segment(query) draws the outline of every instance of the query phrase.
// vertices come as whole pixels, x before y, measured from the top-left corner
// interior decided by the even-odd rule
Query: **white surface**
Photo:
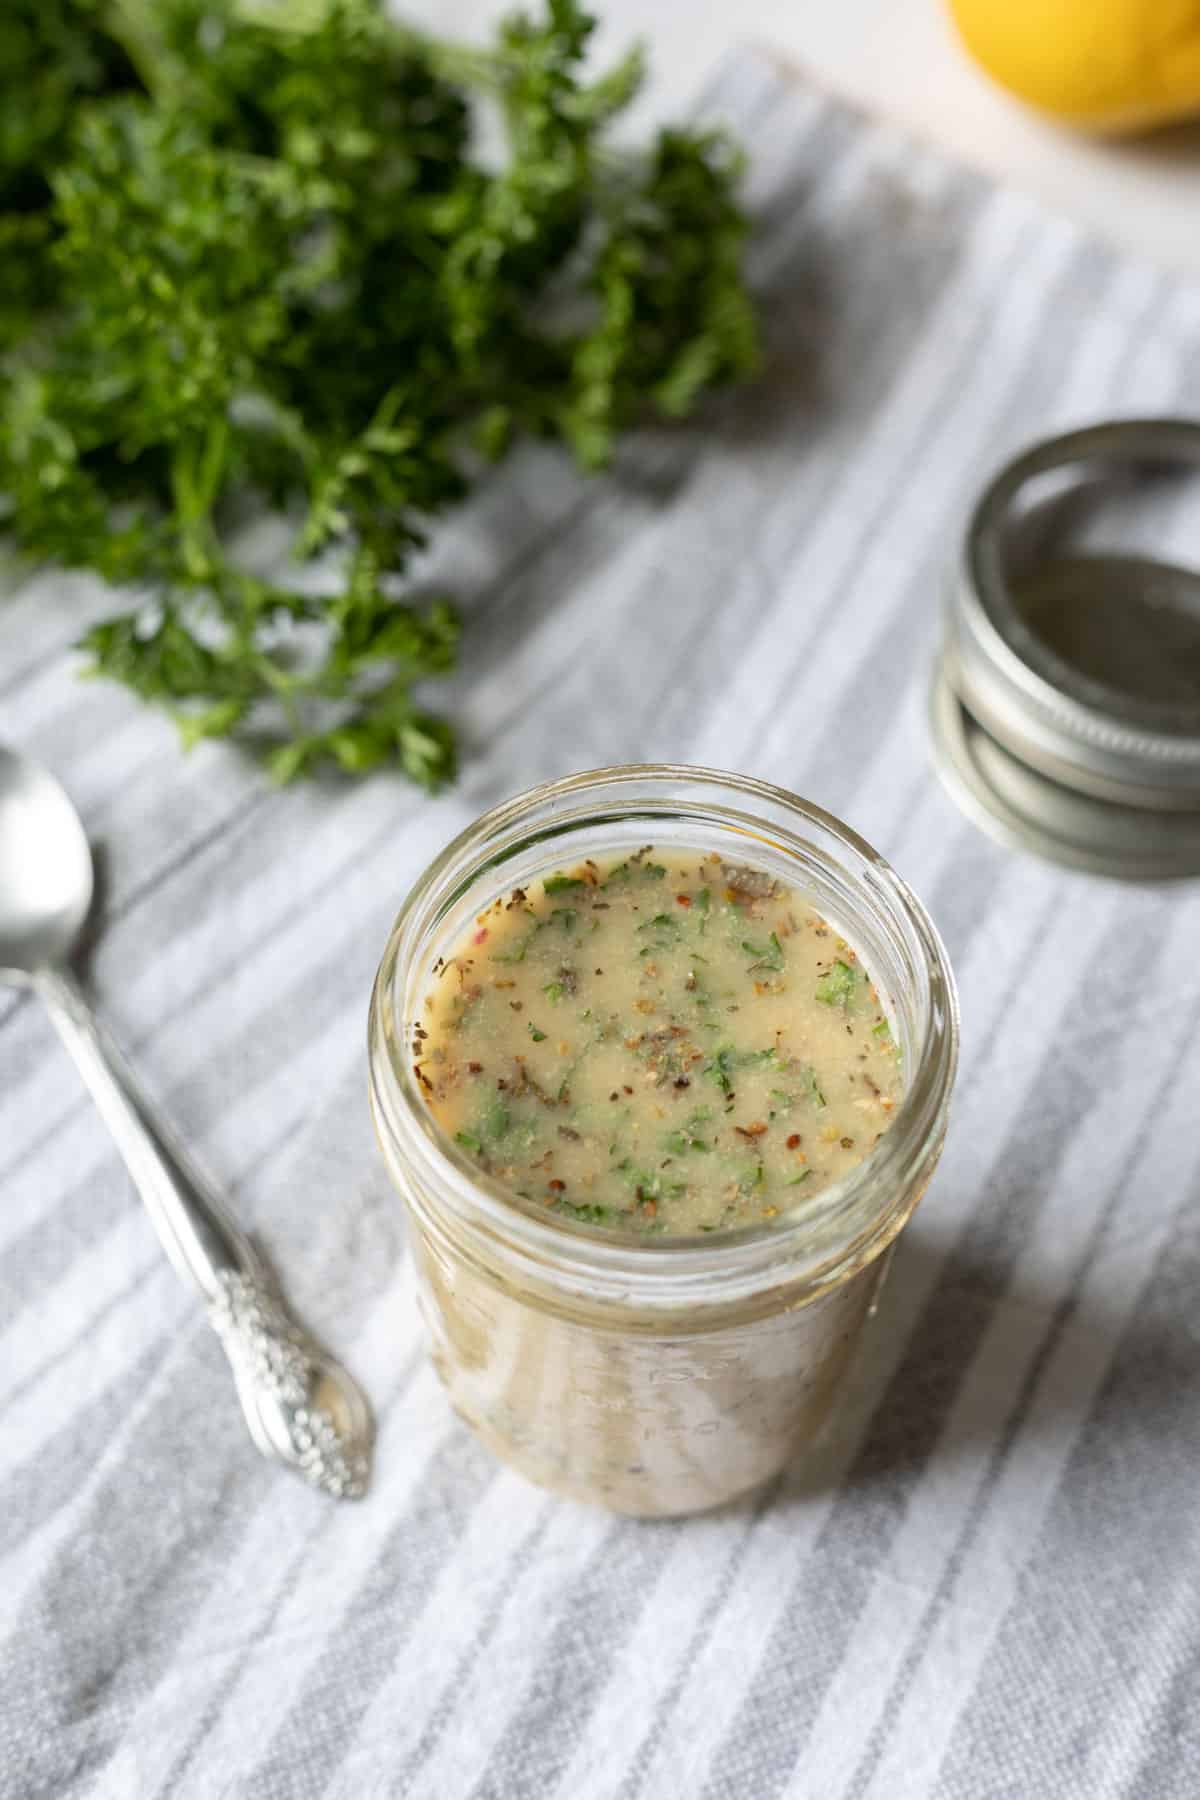
[[[1026,188],[1128,249],[1141,251],[1173,267],[1200,268],[1200,126],[1180,127],[1134,143],[1108,144],[1060,131],[1013,102],[976,70],[957,40],[942,0],[676,0],[593,0],[603,23],[597,35],[598,54],[607,57],[640,36],[652,50],[651,83],[641,104],[641,119],[671,116],[685,107],[726,49],[748,40],[776,50],[846,97],[902,121],[929,139]],[[395,0],[399,10],[448,35],[478,35],[492,20],[511,10],[514,0]]]

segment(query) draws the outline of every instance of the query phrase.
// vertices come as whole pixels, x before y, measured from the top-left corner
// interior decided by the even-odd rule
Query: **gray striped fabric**
[[[972,488],[998,458],[1035,434],[1109,414],[1197,409],[1200,287],[1099,249],[1069,226],[744,55],[724,71],[705,104],[748,137],[771,360],[768,378],[686,435],[645,436],[608,481],[585,484],[544,451],[524,452],[452,522],[428,566],[466,596],[471,628],[451,701],[468,739],[461,786],[430,804],[394,782],[277,793],[224,747],[178,758],[167,729],[113,689],[75,684],[68,642],[105,601],[90,585],[47,573],[26,581],[0,608],[0,735],[57,767],[104,850],[105,917],[89,976],[101,1006],[164,1105],[274,1251],[296,1299],[370,1386],[381,1420],[377,1484],[365,1505],[337,1508],[259,1462],[245,1438],[218,1349],[163,1260],[99,1127],[37,1010],[0,994],[0,1274],[4,1424],[0,1484],[0,1787],[5,1795],[358,1800],[776,1800],[1193,1797],[1199,1792],[1200,1513],[1198,1071],[1200,910],[1193,891],[1109,887],[1000,852],[960,820],[934,782],[923,736],[923,700],[942,574]],[[373,1153],[364,1103],[363,1024],[372,969],[400,894],[434,850],[481,808],[536,780],[607,762],[660,758],[709,762],[782,780],[848,818],[886,851],[932,905],[962,979],[966,1047],[955,1125],[940,1176],[900,1249],[876,1329],[823,1451],[758,1504],[695,1522],[642,1525],[557,1503],[492,1464],[453,1420],[422,1356],[406,1283],[401,1220]]]

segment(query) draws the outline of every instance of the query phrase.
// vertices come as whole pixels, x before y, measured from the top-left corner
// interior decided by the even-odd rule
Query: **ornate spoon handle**
[[[290,1316],[263,1259],[150,1112],[113,1047],[105,1039],[84,996],[68,970],[56,967],[39,969],[33,982],[111,1133],[166,1252],[179,1274],[198,1288],[229,1361],[251,1435],[261,1452],[292,1467],[321,1489],[342,1498],[364,1493],[369,1473],[371,1422],[366,1400],[352,1379]]]

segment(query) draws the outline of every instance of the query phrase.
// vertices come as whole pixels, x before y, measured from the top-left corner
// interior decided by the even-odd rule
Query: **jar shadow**
[[[913,1224],[901,1239],[872,1326],[821,1443],[794,1461],[775,1482],[771,1502],[780,1509],[801,1508],[843,1489],[850,1502],[899,1511],[908,1504],[926,1470],[937,1463],[1000,1461],[1046,1439],[1074,1439],[1103,1392],[1107,1431],[1119,1437],[1126,1422],[1142,1453],[1155,1438],[1152,1396],[1118,1378],[1128,1365],[1154,1369],[1156,1382],[1200,1388],[1200,1345],[1185,1318],[1148,1317],[1082,1291],[1082,1277],[1055,1284],[1012,1272],[1012,1247],[999,1240],[992,1248],[969,1242],[949,1249],[930,1228]],[[761,1507],[766,1495],[741,1504]]]

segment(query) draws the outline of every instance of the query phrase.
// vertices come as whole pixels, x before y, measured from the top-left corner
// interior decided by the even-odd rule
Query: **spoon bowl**
[[[92,903],[94,881],[92,860],[86,836],[69,798],[54,777],[37,765],[0,746],[0,978],[23,983],[40,967],[65,961],[80,932]]]

